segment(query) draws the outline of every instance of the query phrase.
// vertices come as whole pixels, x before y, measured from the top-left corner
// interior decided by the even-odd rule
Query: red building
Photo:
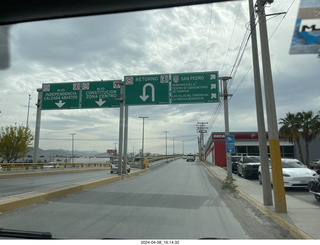
[[[206,147],[205,159],[210,162],[214,163],[214,164],[222,167],[226,167],[226,153],[225,132],[213,132],[209,138],[207,142]],[[235,154],[231,155],[259,155],[259,141],[257,132],[231,132],[230,135],[234,135],[235,141]],[[280,138],[280,144],[281,156],[284,157],[294,158],[295,156],[294,148],[294,144]],[[266,138],[268,139],[268,134],[266,134]],[[268,147],[268,153],[269,151],[269,145]]]

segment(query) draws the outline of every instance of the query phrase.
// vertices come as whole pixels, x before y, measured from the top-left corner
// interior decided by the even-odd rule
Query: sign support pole
[[[121,175],[122,178],[123,176],[122,170],[123,156],[122,148],[123,144],[123,119],[124,101],[124,83],[122,82],[120,82],[121,89],[120,92],[120,112],[119,129],[119,145],[118,162],[118,175]]]
[[[138,117],[143,119],[143,123],[142,136],[142,156],[141,169],[143,169],[144,159],[144,119],[149,117]]]
[[[37,107],[36,121],[35,134],[34,146],[33,155],[33,163],[37,163],[38,161],[38,154],[39,144],[40,132],[41,114],[41,104],[42,92],[42,88],[38,88],[37,90],[38,94],[38,101],[36,105]]]
[[[129,106],[125,106],[125,119],[124,136],[124,151],[123,155],[124,159],[123,172],[125,174],[127,174],[127,151],[128,135],[128,114]]]

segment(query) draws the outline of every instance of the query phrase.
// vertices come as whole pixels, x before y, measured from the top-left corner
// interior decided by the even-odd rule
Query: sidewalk
[[[319,207],[308,203],[298,199],[291,196],[286,195],[287,213],[276,213],[274,207],[275,206],[263,206],[263,199],[262,186],[233,174],[233,178],[236,179],[234,183],[236,184],[238,193],[252,204],[258,209],[270,217],[277,223],[285,229],[289,230],[294,237],[298,239],[320,239],[320,211]],[[220,167],[210,164],[202,163],[214,176],[223,181],[226,178],[227,174],[226,170]]]

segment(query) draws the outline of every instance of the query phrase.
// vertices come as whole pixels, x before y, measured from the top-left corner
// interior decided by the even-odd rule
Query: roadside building
[[[208,140],[207,141],[206,146],[205,159],[210,162],[218,166],[226,167],[226,153],[225,132],[212,132]],[[259,141],[257,132],[231,132],[230,135],[234,135],[235,143],[235,153],[231,155],[259,155]],[[295,156],[295,149],[294,144],[281,138],[279,140],[280,143],[281,157],[294,158]],[[269,134],[266,134],[267,139]],[[269,152],[269,145],[268,147],[268,154]]]

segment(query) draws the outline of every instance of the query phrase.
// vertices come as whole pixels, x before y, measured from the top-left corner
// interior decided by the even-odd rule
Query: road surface
[[[11,212],[0,214],[0,227],[4,228],[40,231],[50,231],[55,238],[70,239],[99,239],[104,238],[127,239],[189,239],[212,238],[243,239],[278,239],[283,238],[288,239],[292,238],[287,232],[272,222],[268,218],[261,214],[234,193],[222,191],[220,182],[210,175],[200,163],[190,162],[180,159],[135,177],[125,179],[88,190],[79,192],[38,204],[34,204]]]

